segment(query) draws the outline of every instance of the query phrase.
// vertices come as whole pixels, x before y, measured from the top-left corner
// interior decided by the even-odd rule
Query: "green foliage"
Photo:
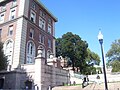
[[[101,74],[102,72],[102,71],[101,67],[98,67],[96,68],[97,72],[95,73]]]
[[[100,63],[100,59],[99,55],[91,51],[89,50],[91,49],[87,49],[88,55],[86,58],[86,62],[90,65],[92,64],[93,65],[99,65]]]
[[[96,74],[96,68],[92,66],[88,65],[87,65],[85,69],[84,67],[84,71],[83,74],[88,75],[92,74]]]
[[[67,33],[62,36],[62,38],[60,38],[56,39],[56,56],[58,56],[69,57],[72,63],[73,71],[74,69],[74,67],[79,67],[81,72],[84,72],[82,71],[84,67],[85,69],[85,65],[86,63],[85,59],[87,56],[87,49],[88,45],[87,42],[82,40],[78,35],[74,34],[73,34],[70,32]]]
[[[3,45],[0,41],[0,70],[2,70],[6,69],[7,65],[7,59],[4,54],[3,51]]]
[[[96,68],[93,67],[93,65],[99,65],[100,61],[100,57],[95,53],[90,51],[90,49],[88,49],[88,45],[87,42],[82,40],[78,35],[74,34],[73,34],[70,32],[67,33],[62,36],[62,38],[57,38],[56,41],[56,54],[57,58],[59,56],[65,57],[63,58],[67,57],[70,58],[66,60],[68,60],[68,65],[73,67],[73,71],[74,70],[74,66],[75,67],[80,70],[80,73],[87,74],[91,74],[92,71],[92,74],[96,73]]]
[[[111,47],[109,51],[107,52],[106,57],[107,57],[109,61],[119,60],[120,62],[120,39],[116,40],[111,44]]]
[[[111,44],[111,48],[110,49],[107,53],[106,56],[108,60],[107,66],[112,66],[113,70],[112,68],[112,72],[119,72],[120,70],[120,39],[117,40],[116,40]]]
[[[96,74],[96,67],[95,69],[94,65],[99,65],[100,63],[100,57],[98,56],[99,55],[93,52],[88,48],[87,51],[87,56],[85,60],[86,60],[87,66],[86,64],[86,69],[85,71],[84,69],[85,73],[92,74]]]
[[[113,66],[112,72],[120,72],[120,61],[116,60],[112,62],[112,68]]]

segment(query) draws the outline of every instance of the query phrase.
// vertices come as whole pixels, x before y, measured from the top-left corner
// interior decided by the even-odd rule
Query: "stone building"
[[[0,72],[0,89],[13,89],[18,90],[27,88],[33,90],[39,88],[39,90],[46,90],[50,86],[52,87],[57,85],[61,85],[64,83],[68,83],[69,80],[68,75],[68,71],[64,70],[60,68],[60,61],[56,58],[55,57],[55,22],[57,22],[57,20],[47,8],[38,0],[0,0],[0,39],[4,44],[4,52],[7,57],[8,61],[8,66],[7,71],[4,71]],[[52,58],[50,58],[50,54],[53,54]],[[40,52],[40,57],[39,55]],[[49,64],[52,63],[54,64]]]

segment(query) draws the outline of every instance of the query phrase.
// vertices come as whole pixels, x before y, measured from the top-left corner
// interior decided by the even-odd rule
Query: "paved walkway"
[[[66,86],[56,87],[51,90],[105,90],[104,87],[104,83],[101,84],[93,83],[87,86],[88,87],[83,88],[80,86]],[[120,90],[120,82],[116,83],[108,83],[108,90]]]
[[[61,87],[56,87],[51,90],[82,90],[82,87],[80,86],[59,86]]]
[[[91,84],[83,89],[84,90],[105,90],[104,87],[105,89],[104,83],[100,84],[94,83],[92,84]],[[106,84],[108,85],[108,90],[120,90],[120,82],[118,83],[110,83]]]

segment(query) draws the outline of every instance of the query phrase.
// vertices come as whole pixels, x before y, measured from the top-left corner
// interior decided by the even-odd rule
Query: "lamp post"
[[[101,32],[102,31],[99,31],[98,38],[99,42],[101,46],[102,57],[103,63],[103,70],[105,83],[105,90],[108,90],[107,82],[106,71],[104,58],[103,45],[103,36]]]

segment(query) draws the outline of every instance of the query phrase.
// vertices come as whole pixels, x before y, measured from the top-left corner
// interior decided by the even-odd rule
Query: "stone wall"
[[[44,68],[42,65],[42,72],[45,72],[41,74],[42,78],[41,76],[41,82],[43,85],[42,89],[43,88],[45,88],[41,90],[47,90],[49,86],[53,87],[58,86],[62,86],[60,85],[67,84],[69,81],[70,83],[69,72],[66,70],[61,69],[63,68],[58,68],[51,65],[44,65]],[[25,69],[23,70],[26,70],[27,74],[27,76],[32,77],[30,78],[34,80],[34,84],[36,85],[35,79],[36,75],[34,75],[39,73],[40,72],[36,73],[35,74],[35,70],[33,69],[35,69],[35,65],[24,65],[21,67]],[[37,79],[38,81],[39,76]],[[38,66],[37,68],[39,68]]]
[[[4,79],[3,85],[3,89],[6,89],[4,90],[9,89],[13,89],[17,90],[19,88],[20,89],[24,89],[25,88],[25,84],[24,83],[26,79],[26,73],[21,71],[9,71],[11,72],[7,71],[3,71],[1,72],[0,73],[0,79]]]
[[[50,86],[48,85],[52,86],[52,87],[61,85],[66,84],[69,82],[69,72],[65,70],[58,68],[57,68],[53,66],[46,65],[44,71],[45,69],[45,78],[44,76],[45,80],[44,78],[45,81],[47,86]]]
[[[60,86],[64,84],[68,84],[66,83],[70,82],[69,73],[67,70],[63,70],[62,68],[58,68],[54,66],[50,65],[45,65],[45,60],[41,58],[37,58],[35,64],[31,64],[27,65],[25,64],[20,66],[22,67],[18,69],[13,71],[1,71],[0,74],[0,79],[4,79],[3,89],[5,89],[24,90],[26,87],[26,82],[29,81],[33,84],[30,85],[32,86],[30,90],[35,90],[35,87],[39,88],[39,90],[48,90],[49,86],[51,87]]]

